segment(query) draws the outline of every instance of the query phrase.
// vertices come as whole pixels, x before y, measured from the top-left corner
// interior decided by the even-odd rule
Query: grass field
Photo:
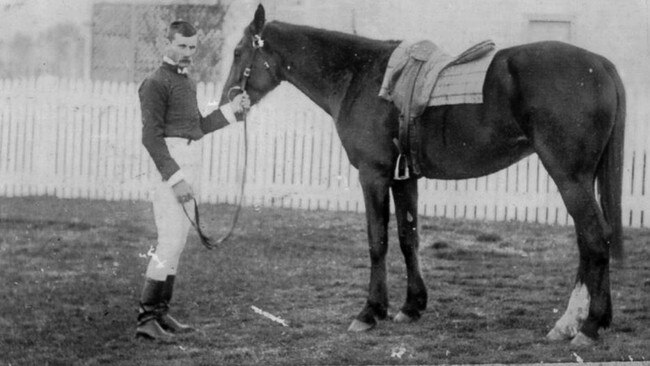
[[[179,338],[175,344],[165,345],[133,339],[139,292],[147,261],[146,254],[156,236],[149,202],[114,202],[41,198],[0,198],[0,365],[111,365],[340,364],[545,363],[558,362],[650,360],[650,230],[626,230],[627,261],[611,269],[614,323],[595,347],[574,352],[567,343],[550,343],[543,337],[566,308],[577,265],[577,249],[572,228],[516,223],[490,223],[428,218],[421,220],[421,257],[423,274],[429,290],[429,307],[417,324],[379,323],[377,328],[365,334],[346,333],[346,328],[365,303],[369,266],[364,215],[351,213],[294,211],[281,209],[245,208],[233,240],[212,251],[205,250],[192,233],[182,263],[172,308],[176,316],[197,326],[201,331]],[[388,268],[392,315],[399,310],[405,296],[405,271],[392,220]],[[201,206],[203,226],[214,237],[231,220],[232,206]],[[253,312],[252,305],[287,320],[287,328]]]

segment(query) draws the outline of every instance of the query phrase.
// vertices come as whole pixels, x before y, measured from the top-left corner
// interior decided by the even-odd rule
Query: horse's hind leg
[[[380,172],[362,169],[360,173],[360,182],[363,190],[367,222],[367,227],[371,265],[369,292],[368,298],[365,306],[347,330],[356,332],[369,330],[376,325],[376,319],[386,319],[388,311],[388,300],[386,278],[386,257],[388,242],[387,230],[389,219],[389,188],[390,178],[382,176]]]
[[[552,169],[548,170],[554,178],[569,212],[574,220],[578,243],[580,260],[575,285],[568,304],[567,310],[547,336],[550,340],[573,339],[572,344],[576,346],[583,346],[591,344],[598,336],[598,330],[611,324],[612,311],[609,278],[609,250],[607,242],[611,231],[595,198],[593,183],[593,179],[586,174],[579,178],[574,178],[570,175],[556,174],[551,173]]]
[[[418,190],[416,178],[407,180],[395,181],[392,187],[395,205],[399,240],[401,250],[404,256],[407,273],[407,294],[405,302],[401,310],[393,319],[397,322],[410,322],[419,319],[421,311],[426,310],[427,298],[427,291],[421,276],[419,265],[419,257],[418,253],[419,241],[417,227],[417,208]]]

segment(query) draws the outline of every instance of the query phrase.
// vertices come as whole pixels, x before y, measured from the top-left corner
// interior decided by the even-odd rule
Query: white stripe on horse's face
[[[554,327],[547,336],[552,340],[571,339],[577,335],[583,323],[587,318],[589,313],[590,297],[586,285],[578,282],[572,293],[565,313],[557,322]]]

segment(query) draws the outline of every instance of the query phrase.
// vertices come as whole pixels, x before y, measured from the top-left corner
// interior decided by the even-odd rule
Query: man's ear
[[[254,18],[251,24],[252,28],[251,30],[256,34],[259,34],[262,30],[265,23],[265,10],[262,4],[259,4],[254,16]]]
[[[164,49],[168,49],[171,45],[172,42],[171,42],[167,36],[166,35],[163,39],[163,45]]]

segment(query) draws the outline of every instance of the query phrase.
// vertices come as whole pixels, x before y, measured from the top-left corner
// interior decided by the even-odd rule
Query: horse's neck
[[[268,34],[269,41],[282,57],[284,78],[301,91],[329,114],[336,119],[347,90],[354,78],[373,69],[372,63],[381,61],[382,56],[390,56],[390,43],[379,41],[374,41],[363,38],[341,33],[275,22],[269,25]]]

